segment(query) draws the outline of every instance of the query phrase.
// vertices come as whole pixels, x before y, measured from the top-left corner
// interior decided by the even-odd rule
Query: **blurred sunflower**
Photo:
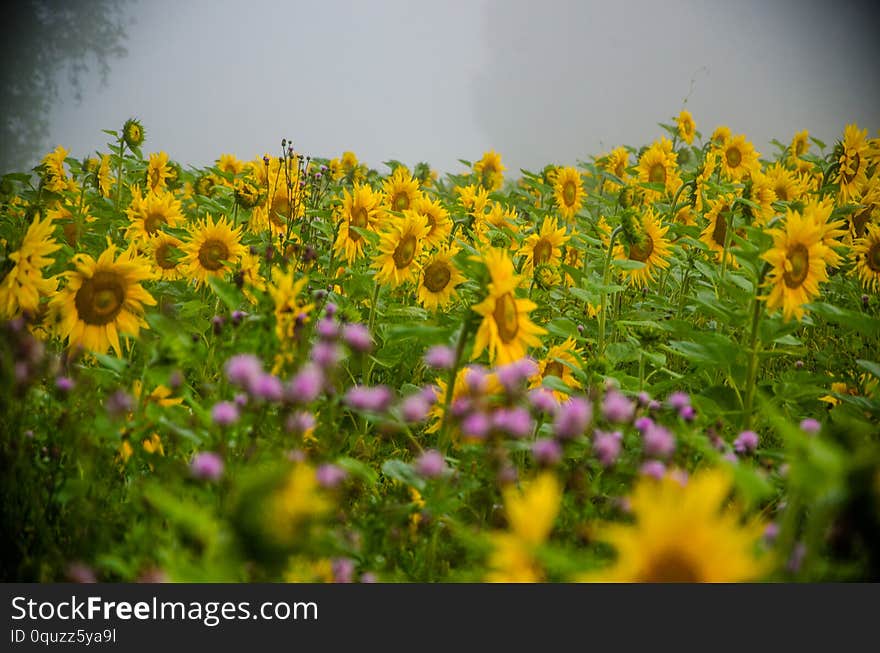
[[[880,173],[875,173],[864,189],[861,196],[860,203],[861,207],[851,214],[849,228],[850,239],[855,239],[865,237],[867,224],[876,223],[880,220]]]
[[[476,359],[484,350],[488,350],[490,363],[494,365],[506,364],[518,360],[526,355],[528,346],[540,346],[539,335],[546,334],[546,330],[532,323],[528,314],[538,306],[528,299],[516,299],[515,292],[522,278],[515,274],[513,264],[505,251],[493,248],[484,253],[483,260],[488,270],[491,280],[487,287],[489,294],[480,304],[472,306],[472,310],[483,316],[475,338],[472,359]]]
[[[503,174],[505,167],[501,161],[501,156],[492,150],[484,153],[481,159],[473,164],[473,168],[479,179],[480,186],[490,192],[500,189],[503,184]]]
[[[761,169],[758,161],[759,153],[755,151],[751,142],[747,141],[744,135],[738,135],[727,141],[721,149],[722,154],[721,158],[722,174],[734,181],[740,181],[744,177]]]
[[[369,185],[362,185],[355,183],[350,193],[344,189],[342,204],[338,214],[339,227],[334,246],[335,253],[350,263],[363,255],[364,251],[365,240],[362,235],[356,232],[352,227],[374,231],[379,220],[381,196],[373,191]]]
[[[137,256],[133,245],[118,255],[115,245],[110,244],[96,261],[86,253],[77,254],[72,261],[76,269],[63,274],[68,284],[50,301],[50,309],[59,316],[56,327],[60,338],[68,340],[70,348],[81,345],[88,351],[104,354],[111,346],[117,356],[122,357],[119,333],[137,337],[141,328],[149,328],[143,319],[144,305],[153,305],[157,302],[141,283],[152,278],[149,262]]]
[[[693,142],[695,135],[696,127],[695,122],[690,112],[686,110],[682,110],[676,118],[677,129],[679,137],[686,143],[689,145]]]
[[[802,211],[804,218],[810,220],[818,226],[820,230],[822,243],[826,248],[824,256],[826,264],[833,268],[839,267],[844,262],[844,258],[836,250],[844,245],[839,241],[848,234],[845,219],[832,219],[834,203],[830,197],[823,199],[812,199],[805,204]]]
[[[781,163],[776,163],[766,169],[765,175],[778,200],[787,202],[801,199],[805,195],[806,190],[801,177],[794,172],[786,168]]]
[[[102,158],[96,174],[98,189],[103,197],[109,197],[111,192],[111,188],[114,182],[110,168],[111,160],[110,156],[105,154]]]
[[[132,200],[126,212],[130,222],[125,235],[129,241],[139,241],[143,244],[151,237],[157,234],[164,227],[177,227],[185,220],[180,201],[171,193],[160,188],[157,192],[148,192],[146,196],[142,196],[138,187],[132,186]]]
[[[444,309],[452,302],[456,295],[455,288],[466,280],[458,269],[452,259],[460,250],[454,246],[445,245],[423,262],[417,293],[418,301],[427,309],[433,311]]]
[[[472,382],[476,373],[473,366],[467,366],[459,369],[454,380],[452,394],[449,400],[449,405],[453,407],[459,399],[467,398],[478,402],[501,392],[502,388],[495,372],[485,374],[481,388],[474,390]],[[432,423],[426,428],[425,433],[434,433],[438,431],[442,424],[448,384],[445,378],[436,379],[435,401],[428,413],[428,418]]]
[[[725,255],[725,244],[728,245],[727,263],[736,268],[738,264],[730,251],[729,246],[733,241],[731,236],[729,244],[728,242],[728,230],[732,221],[732,208],[736,198],[733,194],[724,194],[719,196],[710,202],[709,210],[706,215],[710,222],[701,233],[700,240],[708,246],[711,251],[715,252],[717,262],[722,262]]]
[[[859,130],[856,124],[852,124],[845,127],[843,140],[839,145],[840,154],[838,159],[839,167],[837,180],[839,184],[839,195],[841,203],[856,202],[859,198],[861,189],[867,180],[866,172],[868,165],[868,159],[867,130]]]
[[[755,550],[764,528],[754,521],[742,526],[740,513],[734,509],[723,510],[725,500],[733,487],[729,472],[719,469],[712,469],[695,474],[683,485],[669,474],[659,480],[644,476],[637,484],[629,500],[636,524],[612,524],[601,530],[598,537],[612,545],[617,551],[617,561],[603,573],[592,575],[583,579],[604,582],[740,582],[757,580],[766,573],[767,565],[755,557]]]
[[[42,176],[44,185],[46,189],[52,192],[59,193],[67,190],[69,179],[64,165],[68,152],[64,147],[59,145],[53,152],[47,154],[42,161]]]
[[[808,152],[809,148],[809,134],[808,130],[804,130],[795,134],[791,143],[789,153],[792,160],[797,161],[802,156]]]
[[[582,208],[584,193],[582,178],[576,169],[572,167],[562,167],[557,169],[553,186],[554,195],[559,212],[567,221],[572,221],[577,213]]]
[[[652,208],[648,207],[643,214],[640,221],[641,231],[639,241],[628,244],[618,241],[615,245],[615,259],[637,261],[645,264],[641,268],[623,271],[632,286],[645,287],[652,281],[657,270],[666,269],[669,265],[668,258],[671,252],[671,245],[666,236],[670,226],[663,226],[659,218],[654,213]]]
[[[240,261],[240,279],[242,292],[251,304],[258,304],[258,299],[251,290],[266,291],[266,280],[262,275],[260,270],[261,268],[262,258],[248,249],[243,254]]]
[[[682,183],[677,170],[677,157],[673,149],[671,141],[664,137],[655,142],[640,156],[638,164],[638,180],[643,183],[658,183],[663,185],[667,193],[675,192]],[[645,190],[646,195],[651,199],[661,194],[652,190]]]
[[[0,283],[0,317],[8,319],[25,312],[36,315],[42,297],[50,297],[56,292],[58,280],[55,276],[43,278],[43,270],[55,262],[48,256],[62,247],[53,239],[53,221],[47,217],[41,220],[38,213],[28,229],[18,250],[8,256],[14,264]]]
[[[545,357],[538,362],[538,372],[530,379],[529,388],[541,387],[544,378],[551,375],[560,379],[572,390],[582,389],[582,384],[572,371],[572,367],[580,369],[582,365],[581,357],[583,352],[577,345],[573,337],[569,337],[563,343],[550,347]],[[553,394],[560,403],[565,401],[568,397],[566,393],[553,389]]]
[[[209,213],[205,218],[189,228],[190,239],[181,246],[184,256],[181,262],[185,274],[196,281],[198,285],[206,284],[209,277],[222,277],[236,265],[246,248],[240,243],[241,227],[233,229],[225,217],[215,221]]]
[[[412,210],[403,210],[403,217],[391,220],[386,230],[380,234],[379,253],[372,266],[378,270],[375,276],[376,283],[386,284],[395,288],[408,281],[417,281],[418,261],[429,229],[426,218]]]
[[[723,148],[732,138],[732,133],[729,127],[725,125],[719,125],[713,132],[710,139],[713,145],[717,148]]]
[[[522,583],[539,582],[543,573],[535,557],[535,549],[544,543],[549,536],[561,506],[563,489],[553,472],[545,471],[525,486],[522,493],[511,484],[503,490],[504,505],[509,527],[509,532],[494,532],[489,536],[494,547],[488,561],[489,572],[486,578],[487,582]]]
[[[273,300],[276,323],[276,335],[280,343],[285,344],[297,340],[300,330],[309,320],[314,304],[301,294],[308,282],[308,278],[304,276],[295,280],[293,270],[283,271],[279,268],[273,268],[271,276],[271,282],[267,287],[269,294]]]
[[[629,175],[627,171],[629,160],[629,151],[624,147],[619,147],[614,149],[600,160],[599,165],[602,169],[613,175],[625,183]],[[619,188],[621,184],[607,179],[603,187],[606,192],[613,192]]]
[[[453,224],[448,212],[438,200],[433,200],[426,196],[423,196],[414,203],[414,210],[425,217],[429,228],[429,232],[425,238],[427,246],[431,248],[438,247],[447,242],[451,234]]]
[[[873,224],[867,224],[865,231],[865,235],[854,243],[854,251],[856,258],[856,269],[859,277],[864,287],[875,292],[880,291],[880,226]]]
[[[750,214],[754,225],[761,226],[768,224],[775,214],[773,203],[777,198],[772,181],[760,172],[754,172],[749,179],[743,194],[744,198],[754,203],[757,207],[746,205],[744,211]]]
[[[401,212],[413,208],[417,200],[423,196],[417,180],[413,178],[405,167],[399,166],[394,170],[393,174],[383,182],[385,208],[392,211]]]
[[[149,163],[146,172],[146,187],[155,192],[166,187],[166,181],[171,171],[168,161],[168,154],[163,151],[158,153],[151,153],[149,156]]]
[[[767,276],[767,283],[771,288],[766,298],[768,307],[771,311],[782,307],[785,320],[795,319],[800,320],[804,313],[803,305],[820,295],[819,284],[827,280],[826,259],[826,248],[822,243],[822,228],[813,220],[795,211],[788,210],[784,226],[768,230],[773,239],[773,248],[761,255],[772,267]]]
[[[565,227],[558,227],[556,218],[548,216],[544,220],[539,232],[529,235],[523,242],[518,254],[526,257],[523,270],[526,275],[531,275],[538,266],[545,265],[554,267],[560,264],[562,253],[562,248],[569,240]]]
[[[469,214],[478,218],[482,216],[489,202],[488,191],[479,186],[470,185],[462,187],[456,187],[456,191],[460,196],[459,200],[461,204]]]
[[[245,163],[232,154],[223,153],[216,162],[217,169],[228,174],[237,175],[243,172],[245,168]]]
[[[149,239],[148,252],[156,278],[165,281],[171,281],[184,278],[179,261],[179,255],[182,243],[178,238],[162,232],[158,232]]]

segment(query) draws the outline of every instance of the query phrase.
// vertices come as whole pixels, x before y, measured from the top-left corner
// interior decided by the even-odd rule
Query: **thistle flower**
[[[446,464],[442,454],[438,451],[433,449],[424,452],[417,460],[415,466],[416,472],[421,476],[425,478],[436,478],[442,476],[446,469]]]
[[[455,362],[455,353],[453,349],[447,346],[437,345],[428,349],[424,356],[424,361],[426,365],[432,368],[442,370],[448,370],[452,368]]]
[[[222,476],[224,469],[224,464],[222,459],[218,454],[211,452],[200,452],[193,457],[190,466],[190,472],[193,477],[201,480],[216,481]]]
[[[573,439],[583,434],[592,419],[592,406],[586,399],[579,397],[573,397],[559,406],[554,423],[554,432],[559,439]]]
[[[235,423],[239,420],[239,412],[238,407],[235,403],[223,401],[215,404],[212,409],[211,413],[213,422],[220,426],[228,426]]]

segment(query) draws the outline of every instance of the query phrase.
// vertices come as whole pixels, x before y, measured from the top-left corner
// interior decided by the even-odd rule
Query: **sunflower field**
[[[308,155],[283,138],[279,150],[245,161],[227,153],[202,168],[180,166],[165,151],[151,152],[144,126],[135,118],[108,134],[107,151],[76,160],[60,145],[32,171],[4,175],[0,188],[0,500],[2,507],[1,579],[32,581],[427,582],[880,581],[880,139],[851,124],[831,147],[802,131],[764,153],[723,125],[704,137],[687,111],[659,125],[661,138],[642,147],[622,146],[575,163],[512,174],[493,150],[441,177],[425,163],[384,162],[377,171],[346,151],[338,159]]]

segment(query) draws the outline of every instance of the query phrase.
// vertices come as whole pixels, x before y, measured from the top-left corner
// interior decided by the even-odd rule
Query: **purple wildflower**
[[[436,369],[447,370],[452,368],[455,362],[455,353],[453,349],[447,346],[437,345],[428,349],[424,356],[424,361],[427,366]]]
[[[191,475],[196,478],[202,480],[216,481],[222,476],[224,469],[224,464],[220,456],[213,452],[200,452],[193,457],[190,466]]]
[[[560,405],[554,423],[554,431],[557,437],[563,439],[570,439],[578,437],[584,433],[592,418],[592,405],[586,399],[579,397],[571,397],[568,401]]]
[[[222,401],[214,405],[211,412],[213,421],[220,426],[228,426],[235,423],[239,420],[239,411],[237,405],[232,402]]]

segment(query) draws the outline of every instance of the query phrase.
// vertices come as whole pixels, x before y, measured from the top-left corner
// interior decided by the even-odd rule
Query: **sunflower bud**
[[[145,137],[145,131],[141,123],[136,118],[130,118],[124,123],[123,130],[123,139],[127,146],[132,149],[138,148],[144,143]]]

